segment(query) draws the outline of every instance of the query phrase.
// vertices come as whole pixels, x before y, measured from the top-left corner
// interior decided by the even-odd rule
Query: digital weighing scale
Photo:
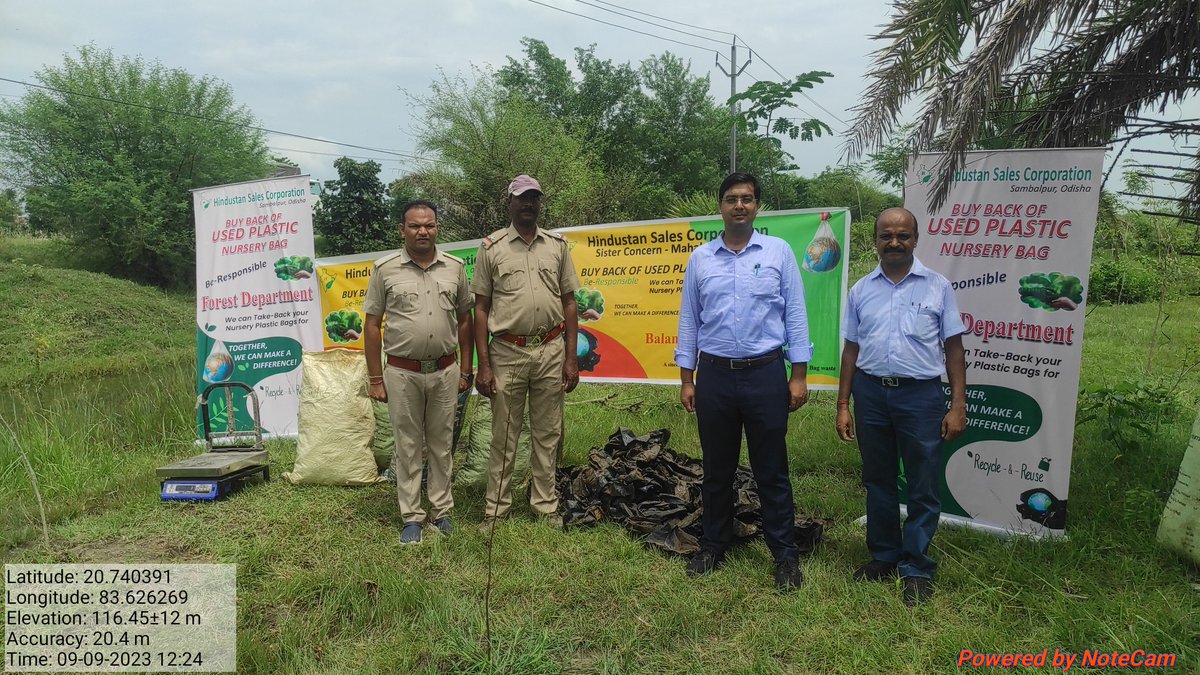
[[[213,501],[221,499],[241,489],[251,479],[259,475],[264,481],[269,479],[268,453],[263,446],[257,395],[247,384],[235,382],[213,383],[205,389],[200,399],[201,418],[204,430],[206,450],[203,454],[157,468],[156,473],[161,480],[161,500]],[[237,431],[232,404],[233,389],[245,389],[252,406],[253,430]],[[225,410],[229,411],[226,432],[212,432],[209,410],[210,394],[216,389],[222,389],[226,400]]]

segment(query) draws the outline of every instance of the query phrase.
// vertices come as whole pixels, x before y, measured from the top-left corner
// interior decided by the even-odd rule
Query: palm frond
[[[933,207],[945,200],[953,172],[961,167],[965,151],[981,147],[1073,147],[1111,143],[1142,111],[1167,109],[1200,88],[1200,0],[909,0],[899,3],[891,19],[876,38],[889,43],[876,51],[869,83],[843,149],[851,159],[881,145],[895,125],[901,107],[917,94],[926,97],[908,144],[915,150],[944,150],[935,171],[938,178],[930,197]],[[1131,134],[1200,132],[1200,127],[1171,124],[1135,128]],[[977,44],[964,58],[959,52],[972,36]],[[1193,201],[1200,196],[1200,181],[1190,190]]]

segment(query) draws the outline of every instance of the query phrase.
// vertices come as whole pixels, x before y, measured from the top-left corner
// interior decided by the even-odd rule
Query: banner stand
[[[919,240],[914,253],[926,266],[941,273],[951,282],[966,331],[961,339],[966,353],[967,431],[942,446],[942,507],[945,515],[962,517],[990,531],[1016,531],[1036,537],[1063,537],[1065,532],[1092,247],[1103,174],[1105,148],[1051,149],[965,152],[963,166],[951,175],[949,191],[942,207],[929,208],[931,191],[943,176],[934,178],[944,158],[941,154],[918,154],[910,160],[905,185],[905,205],[917,219]]]

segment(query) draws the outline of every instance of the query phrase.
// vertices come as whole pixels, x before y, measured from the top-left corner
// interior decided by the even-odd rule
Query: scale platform
[[[268,463],[268,454],[266,450],[256,450],[252,451],[235,451],[209,452],[157,468],[156,475],[161,478],[219,478],[254,466],[266,467]]]
[[[257,396],[249,386],[234,382],[214,383],[205,389],[199,400],[207,452],[202,454],[157,468],[156,475],[161,480],[161,500],[191,500],[214,501],[240,490],[252,477],[259,476],[265,481],[270,479],[268,454],[263,445],[261,428],[256,421],[260,418]],[[211,427],[208,404],[210,393],[216,388],[224,391],[229,411],[233,409],[232,389],[245,389],[247,401],[252,405],[253,430],[239,432],[233,427],[232,414],[226,431],[214,433]]]
[[[269,480],[269,466],[264,463],[249,465],[232,472],[224,472],[218,475],[208,476],[182,477],[178,475],[164,479],[161,484],[161,499],[166,501],[175,500],[190,500],[213,501],[221,499],[240,490],[248,480],[256,475],[261,475],[263,480]],[[204,459],[205,454],[176,464],[194,464],[196,460]],[[160,476],[168,467],[162,467],[158,469]],[[200,468],[209,471],[209,466]]]

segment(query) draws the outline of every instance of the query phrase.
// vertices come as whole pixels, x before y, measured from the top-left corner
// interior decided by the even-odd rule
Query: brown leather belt
[[[439,371],[444,369],[455,363],[458,360],[455,354],[451,353],[443,356],[435,360],[417,360],[400,357],[387,354],[387,363],[391,366],[415,372],[424,373],[430,373]]]
[[[517,345],[522,347],[535,346],[548,342],[561,334],[564,329],[564,324],[560,324],[543,334],[539,335],[528,335],[504,334],[496,335],[495,337]]]

